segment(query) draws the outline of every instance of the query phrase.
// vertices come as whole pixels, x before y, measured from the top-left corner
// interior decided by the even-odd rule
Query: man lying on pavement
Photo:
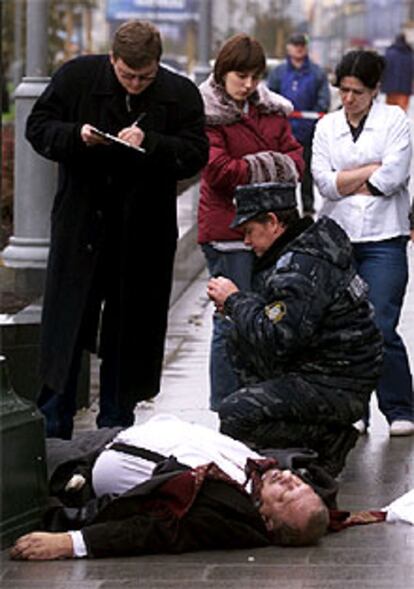
[[[87,432],[71,441],[48,439],[47,444],[51,504],[45,515],[45,531],[28,534],[17,540],[10,553],[12,559],[35,560],[83,557],[109,557],[155,553],[179,553],[188,551],[212,549],[250,548],[275,544],[286,545],[307,545],[315,543],[325,534],[329,521],[329,508],[335,508],[337,483],[315,463],[316,454],[303,449],[269,450],[266,457],[255,452],[240,442],[204,426],[188,423],[170,415],[158,415],[142,425],[136,425],[121,431],[117,428]]]

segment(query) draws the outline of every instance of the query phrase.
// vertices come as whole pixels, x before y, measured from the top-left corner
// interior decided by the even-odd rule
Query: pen
[[[139,126],[139,123],[143,120],[147,113],[145,112],[141,112],[143,113],[140,113],[135,121],[134,120],[133,126]]]

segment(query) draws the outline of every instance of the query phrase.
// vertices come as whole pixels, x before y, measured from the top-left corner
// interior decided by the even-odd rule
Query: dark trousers
[[[118,394],[119,365],[118,360],[119,348],[117,344],[117,315],[116,310],[112,310],[110,303],[105,302],[102,317],[100,380],[99,411],[96,421],[98,428],[107,427],[128,427],[134,423],[134,409],[135,403],[128,402]],[[39,408],[46,419],[46,436],[54,438],[71,439],[73,430],[74,417],[77,409],[76,403],[78,379],[83,349],[82,338],[80,337],[74,351],[67,381],[62,392],[58,394],[44,384],[37,402]]]
[[[332,476],[336,476],[343,468],[347,454],[356,442],[358,434],[351,424],[362,416],[365,402],[356,395],[335,390],[322,392],[296,375],[286,375],[278,378],[243,388],[224,399],[219,410],[221,432],[241,441],[257,450],[268,448],[306,447],[316,451],[319,457],[319,462]]]
[[[72,358],[66,382],[59,394],[46,385],[42,387],[37,403],[40,410],[46,418],[46,437],[55,437],[65,439],[70,439],[73,431],[73,423],[77,407],[76,401],[78,380],[83,350],[92,337],[86,333],[88,329],[86,325],[92,316],[101,317],[99,354],[101,359],[100,376],[99,411],[96,422],[98,427],[127,427],[133,424],[135,403],[125,401],[119,393],[120,356],[119,333],[121,306],[119,295],[119,277],[114,273],[118,267],[116,263],[108,263],[109,255],[105,254],[101,258],[98,263],[77,341],[72,352]],[[108,280],[107,266],[113,268]]]
[[[76,396],[77,386],[82,350],[77,348],[74,353],[73,359],[66,385],[62,393],[58,394],[46,385],[43,385],[37,400],[37,404],[39,409],[45,418],[46,432],[46,437],[54,438],[71,439],[73,430],[73,419],[76,412]]]
[[[303,212],[306,213],[315,213],[314,204],[314,199],[313,178],[311,172],[312,141],[312,137],[311,139],[307,142],[302,143],[303,149],[303,157],[305,164],[305,168],[301,184],[301,196]]]

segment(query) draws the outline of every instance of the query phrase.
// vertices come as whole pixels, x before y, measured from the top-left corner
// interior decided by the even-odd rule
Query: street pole
[[[22,76],[22,33],[23,11],[23,4],[22,0],[15,0],[14,11],[14,55],[13,78],[13,88],[16,88],[20,81]]]
[[[209,61],[211,48],[211,21],[212,13],[211,0],[199,0],[199,15],[198,38],[198,59],[196,67],[194,69],[195,83],[198,85],[207,78],[211,70]]]
[[[49,223],[49,214],[53,195],[56,185],[57,173],[56,164],[37,155],[25,138],[26,121],[34,103],[43,91],[49,81],[47,74],[48,24],[48,0],[27,1],[26,70],[26,75],[17,88],[15,94],[16,113],[15,118],[15,152],[14,175],[15,181],[14,204],[14,233],[2,255],[5,265],[14,268],[28,270],[24,273],[20,273],[20,282],[22,291],[26,280],[28,289],[41,290],[41,284],[36,284],[36,280],[42,282],[44,273],[38,271],[45,268],[48,252],[50,228]]]
[[[26,55],[27,64],[26,71],[26,77],[37,79],[47,75],[47,44],[48,36],[47,32],[48,16],[48,0],[39,0],[36,2],[27,2],[27,32]]]

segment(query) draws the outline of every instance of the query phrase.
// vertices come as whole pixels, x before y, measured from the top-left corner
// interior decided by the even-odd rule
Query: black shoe
[[[334,477],[338,476],[344,467],[348,453],[355,445],[359,436],[357,430],[352,426],[339,428],[326,436],[323,447],[319,451],[319,463],[330,475]]]

